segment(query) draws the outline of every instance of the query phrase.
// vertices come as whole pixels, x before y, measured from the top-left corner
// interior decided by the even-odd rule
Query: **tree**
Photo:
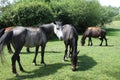
[[[104,24],[109,23],[111,22],[113,17],[119,14],[119,8],[108,6],[109,7],[103,6],[101,8],[101,26],[104,27]]]

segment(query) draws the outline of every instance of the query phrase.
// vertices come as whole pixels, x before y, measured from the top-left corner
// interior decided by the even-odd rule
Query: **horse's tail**
[[[4,45],[8,43],[9,41],[10,43],[10,39],[11,40],[13,35],[13,31],[7,31],[9,32],[5,32],[0,39],[0,55],[2,53]]]
[[[1,28],[3,29],[0,29],[0,37],[4,34],[5,28]]]

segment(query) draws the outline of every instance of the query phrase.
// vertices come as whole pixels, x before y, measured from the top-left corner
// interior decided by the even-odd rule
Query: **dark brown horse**
[[[85,39],[88,37],[89,38],[88,42],[88,46],[92,46],[93,45],[91,37],[98,38],[102,41],[101,42],[99,46],[103,46],[102,45],[104,39],[106,42],[106,47],[108,44],[107,43],[106,35],[106,31],[103,29],[99,27],[88,27],[84,33],[81,39],[81,44],[83,47],[85,43]]]

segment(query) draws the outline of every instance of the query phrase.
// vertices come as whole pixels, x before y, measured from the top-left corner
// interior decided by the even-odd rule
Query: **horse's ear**
[[[54,21],[54,24],[62,24],[62,21],[58,20],[60,21]]]

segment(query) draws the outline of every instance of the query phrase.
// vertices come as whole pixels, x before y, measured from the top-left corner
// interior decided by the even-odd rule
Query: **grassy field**
[[[71,63],[69,59],[67,60],[69,61],[65,62],[62,61],[64,53],[64,45],[62,41],[51,41],[47,43],[47,45],[45,55],[45,61],[47,64],[47,66],[44,66],[40,64],[40,54],[38,55],[37,60],[38,66],[34,66],[32,63],[33,57],[34,57],[34,53],[26,53],[26,52],[25,48],[22,49],[22,53],[20,54],[21,58],[21,62],[23,66],[23,68],[27,71],[25,72],[21,72],[17,65],[17,70],[20,76],[18,77],[16,77],[12,74],[11,69],[11,57],[12,55],[7,53],[7,49],[5,47],[5,57],[6,61],[4,65],[3,66],[0,62],[0,80],[41,80],[120,80],[120,39],[120,21],[115,21],[108,25],[106,25],[107,33],[108,44],[109,46],[98,46],[100,42],[98,39],[93,39],[93,46],[87,46],[87,42],[85,46],[81,46],[80,43],[81,35],[79,35],[78,48],[80,51],[79,55],[78,56],[78,62],[77,71],[73,72],[71,69]],[[30,50],[33,52],[34,52],[34,48]],[[104,43],[102,44],[104,45]]]

